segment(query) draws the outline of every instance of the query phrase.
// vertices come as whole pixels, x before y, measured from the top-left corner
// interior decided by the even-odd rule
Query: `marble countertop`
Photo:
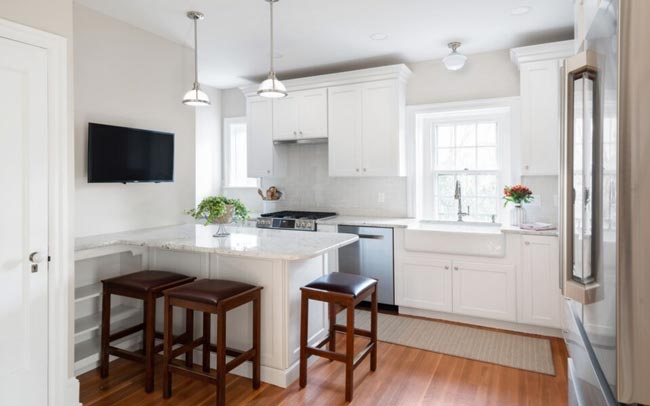
[[[417,220],[413,218],[402,218],[380,217],[359,216],[339,215],[334,217],[317,221],[318,224],[329,225],[343,225],[366,226],[380,227],[399,228],[406,228],[412,224],[417,223]]]
[[[556,229],[552,230],[543,230],[539,231],[533,230],[522,229],[517,226],[503,225],[501,228],[501,232],[506,233],[520,234],[527,235],[550,236],[558,236],[560,232]]]
[[[180,225],[77,238],[75,242],[75,252],[115,245],[130,245],[175,250],[236,256],[286,260],[290,261],[308,259],[322,254],[328,251],[353,243],[358,240],[358,236],[350,234],[319,232],[308,232],[284,230],[274,230],[232,226],[227,228],[231,235],[226,237],[217,238],[213,236],[217,228],[216,224],[208,226],[191,224]]]

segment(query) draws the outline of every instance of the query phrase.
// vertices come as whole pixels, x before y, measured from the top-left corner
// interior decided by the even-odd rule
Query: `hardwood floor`
[[[350,405],[397,405],[476,406],[487,405],[502,406],[545,405],[562,406],[567,404],[567,377],[566,364],[567,354],[564,342],[558,338],[551,338],[551,344],[557,375],[551,376],[380,342],[377,372],[369,372],[369,357],[356,369],[354,398]],[[102,381],[96,369],[80,376],[81,390],[81,402],[86,406],[118,405],[129,406],[177,405],[188,406],[214,405],[216,401],[214,386],[175,374],[173,382],[174,391],[171,399],[162,400],[160,367],[156,369],[155,391],[149,395],[144,392],[144,366],[124,360],[111,362],[110,377]],[[283,406],[312,405],[344,405],[344,377],[345,365],[319,358],[308,370],[308,381],[306,389],[300,390],[297,381],[286,389],[262,383],[260,390],[253,390],[249,379],[228,374],[226,396],[228,405],[260,405]],[[337,341],[337,351],[344,351],[342,334]],[[367,342],[360,337],[356,343],[359,349]]]

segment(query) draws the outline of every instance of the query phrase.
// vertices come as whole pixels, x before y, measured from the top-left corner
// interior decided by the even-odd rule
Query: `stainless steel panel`
[[[358,242],[339,249],[339,272],[356,274],[374,278],[378,280],[378,303],[394,305],[394,270],[393,247],[393,228],[364,227],[340,225],[337,230],[342,233],[356,234],[360,237]]]

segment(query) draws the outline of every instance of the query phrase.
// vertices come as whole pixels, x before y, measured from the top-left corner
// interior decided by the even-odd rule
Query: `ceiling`
[[[572,38],[573,8],[570,0],[282,0],[274,5],[276,40],[276,70],[280,79],[401,62],[412,62],[440,58],[448,53],[447,42],[462,41],[461,53],[470,54]],[[192,22],[184,16],[187,10],[199,10],[207,17],[199,23],[199,65],[201,82],[220,88],[228,88],[250,83],[264,77],[268,69],[269,44],[268,39],[268,3],[261,0],[75,0],[77,3],[187,46],[193,47]],[[514,17],[510,11],[521,6],[532,7],[531,12]],[[385,40],[372,40],[370,36],[376,33],[388,34]]]

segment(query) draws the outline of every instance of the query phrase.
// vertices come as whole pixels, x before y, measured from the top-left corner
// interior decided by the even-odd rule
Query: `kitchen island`
[[[241,227],[229,227],[231,235],[215,239],[216,226],[182,225],[79,238],[75,245],[77,269],[75,304],[79,309],[75,325],[75,370],[79,373],[96,366],[97,331],[89,328],[92,320],[98,320],[98,300],[94,301],[99,288],[99,280],[119,274],[144,269],[175,271],[200,278],[227,279],[262,286],[261,377],[264,381],[284,388],[298,378],[300,304],[300,287],[328,272],[328,255],[330,251],[357,241],[358,237],[351,234],[270,230]],[[252,334],[251,329],[252,308],[248,303],[228,313],[228,347],[245,349],[250,347]],[[320,341],[327,335],[327,309],[319,302],[309,307],[310,344]],[[138,303],[126,299],[116,304],[121,309],[139,310]],[[250,366],[245,363],[232,372],[250,377]],[[157,310],[157,330],[162,331],[162,303],[159,299]],[[123,341],[123,346],[136,347],[139,341]],[[180,314],[176,319],[180,331],[183,318]],[[137,320],[141,315],[135,312],[128,317]],[[126,319],[112,322],[119,327]],[[195,334],[199,335],[201,326],[197,324]]]

